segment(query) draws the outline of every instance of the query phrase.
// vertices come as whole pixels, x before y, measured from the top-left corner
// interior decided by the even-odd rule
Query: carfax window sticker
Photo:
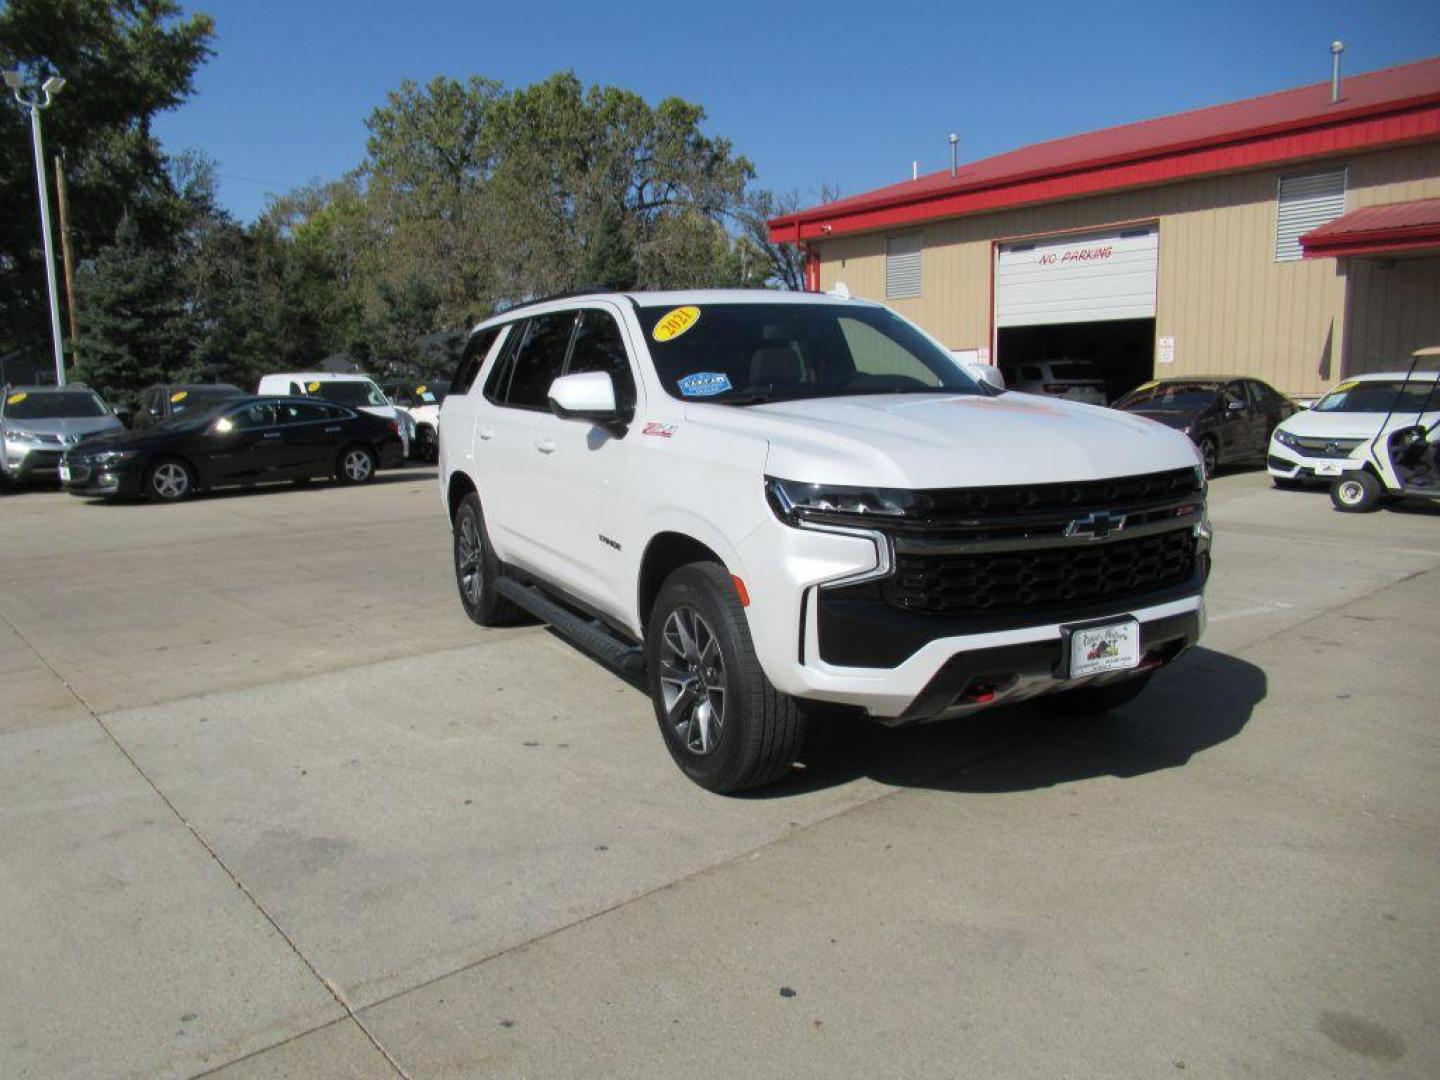
[[[683,377],[677,380],[677,385],[683,395],[701,397],[716,395],[731,390],[732,386],[726,374],[713,372],[698,372]]]
[[[685,333],[697,323],[701,314],[700,308],[695,306],[684,306],[673,309],[660,318],[652,332],[652,339],[658,343],[667,342]]]

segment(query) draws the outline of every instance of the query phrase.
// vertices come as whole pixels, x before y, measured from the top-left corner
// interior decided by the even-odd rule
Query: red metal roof
[[[1347,255],[1369,255],[1427,248],[1440,248],[1440,197],[1368,207],[1350,212],[1302,236],[1300,240],[1305,258],[1332,257]]]
[[[1340,102],[1331,104],[1329,82],[1037,144],[962,165],[953,179],[947,170],[773,219],[769,224],[773,240],[795,242],[940,217],[950,217],[1028,203],[1080,196],[1368,147],[1440,137],[1440,57],[1346,78]]]

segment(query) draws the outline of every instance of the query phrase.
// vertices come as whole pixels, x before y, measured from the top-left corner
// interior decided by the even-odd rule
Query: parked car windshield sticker
[[[320,381],[313,381],[307,384],[308,391],[313,393],[319,390],[321,385]]]
[[[683,396],[711,396],[731,390],[732,386],[726,373],[700,372],[685,376],[676,382]]]
[[[418,395],[423,395],[427,392],[428,386],[423,384],[415,388],[415,393]]]
[[[12,405],[21,403],[28,398],[28,392],[18,392],[7,397],[7,403]]]
[[[1332,389],[1329,393],[1332,395],[1347,392],[1354,389],[1359,384],[1355,381],[1347,381],[1339,384]]]
[[[184,400],[188,395],[188,391],[181,390],[174,393],[170,396],[171,403],[178,403]]]
[[[652,333],[653,340],[662,343],[670,341],[686,332],[698,322],[701,312],[697,306],[683,306],[667,312],[657,323]]]

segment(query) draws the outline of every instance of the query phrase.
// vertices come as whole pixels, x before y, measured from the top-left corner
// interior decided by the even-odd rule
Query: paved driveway
[[[1134,703],[1105,720],[1063,723],[1035,706],[899,733],[839,722],[817,734],[794,781],[755,797],[722,799],[690,786],[670,764],[644,696],[540,627],[484,632],[466,621],[453,596],[447,531],[429,473],[397,473],[366,489],[275,489],[168,506],[87,504],[53,491],[5,497],[0,512],[0,1076],[609,1076],[1336,1077],[1440,1075],[1440,742],[1435,723],[1440,674],[1440,515],[1427,510],[1343,517],[1319,494],[1274,492],[1257,473],[1222,476],[1212,488],[1217,541],[1208,639]]]

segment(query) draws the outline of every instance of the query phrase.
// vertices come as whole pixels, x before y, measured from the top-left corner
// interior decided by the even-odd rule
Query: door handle
[[[276,431],[274,432],[267,432],[262,436],[267,439],[281,438],[283,433]]]
[[[331,427],[326,427],[324,430],[325,433],[333,433],[341,431],[341,426],[333,426]]]
[[[540,453],[547,454],[553,453],[556,448],[556,444],[553,440],[546,438],[542,438],[535,441],[535,447]]]
[[[479,438],[486,441],[491,440],[494,436],[494,430],[486,428],[482,428],[478,430]]]

